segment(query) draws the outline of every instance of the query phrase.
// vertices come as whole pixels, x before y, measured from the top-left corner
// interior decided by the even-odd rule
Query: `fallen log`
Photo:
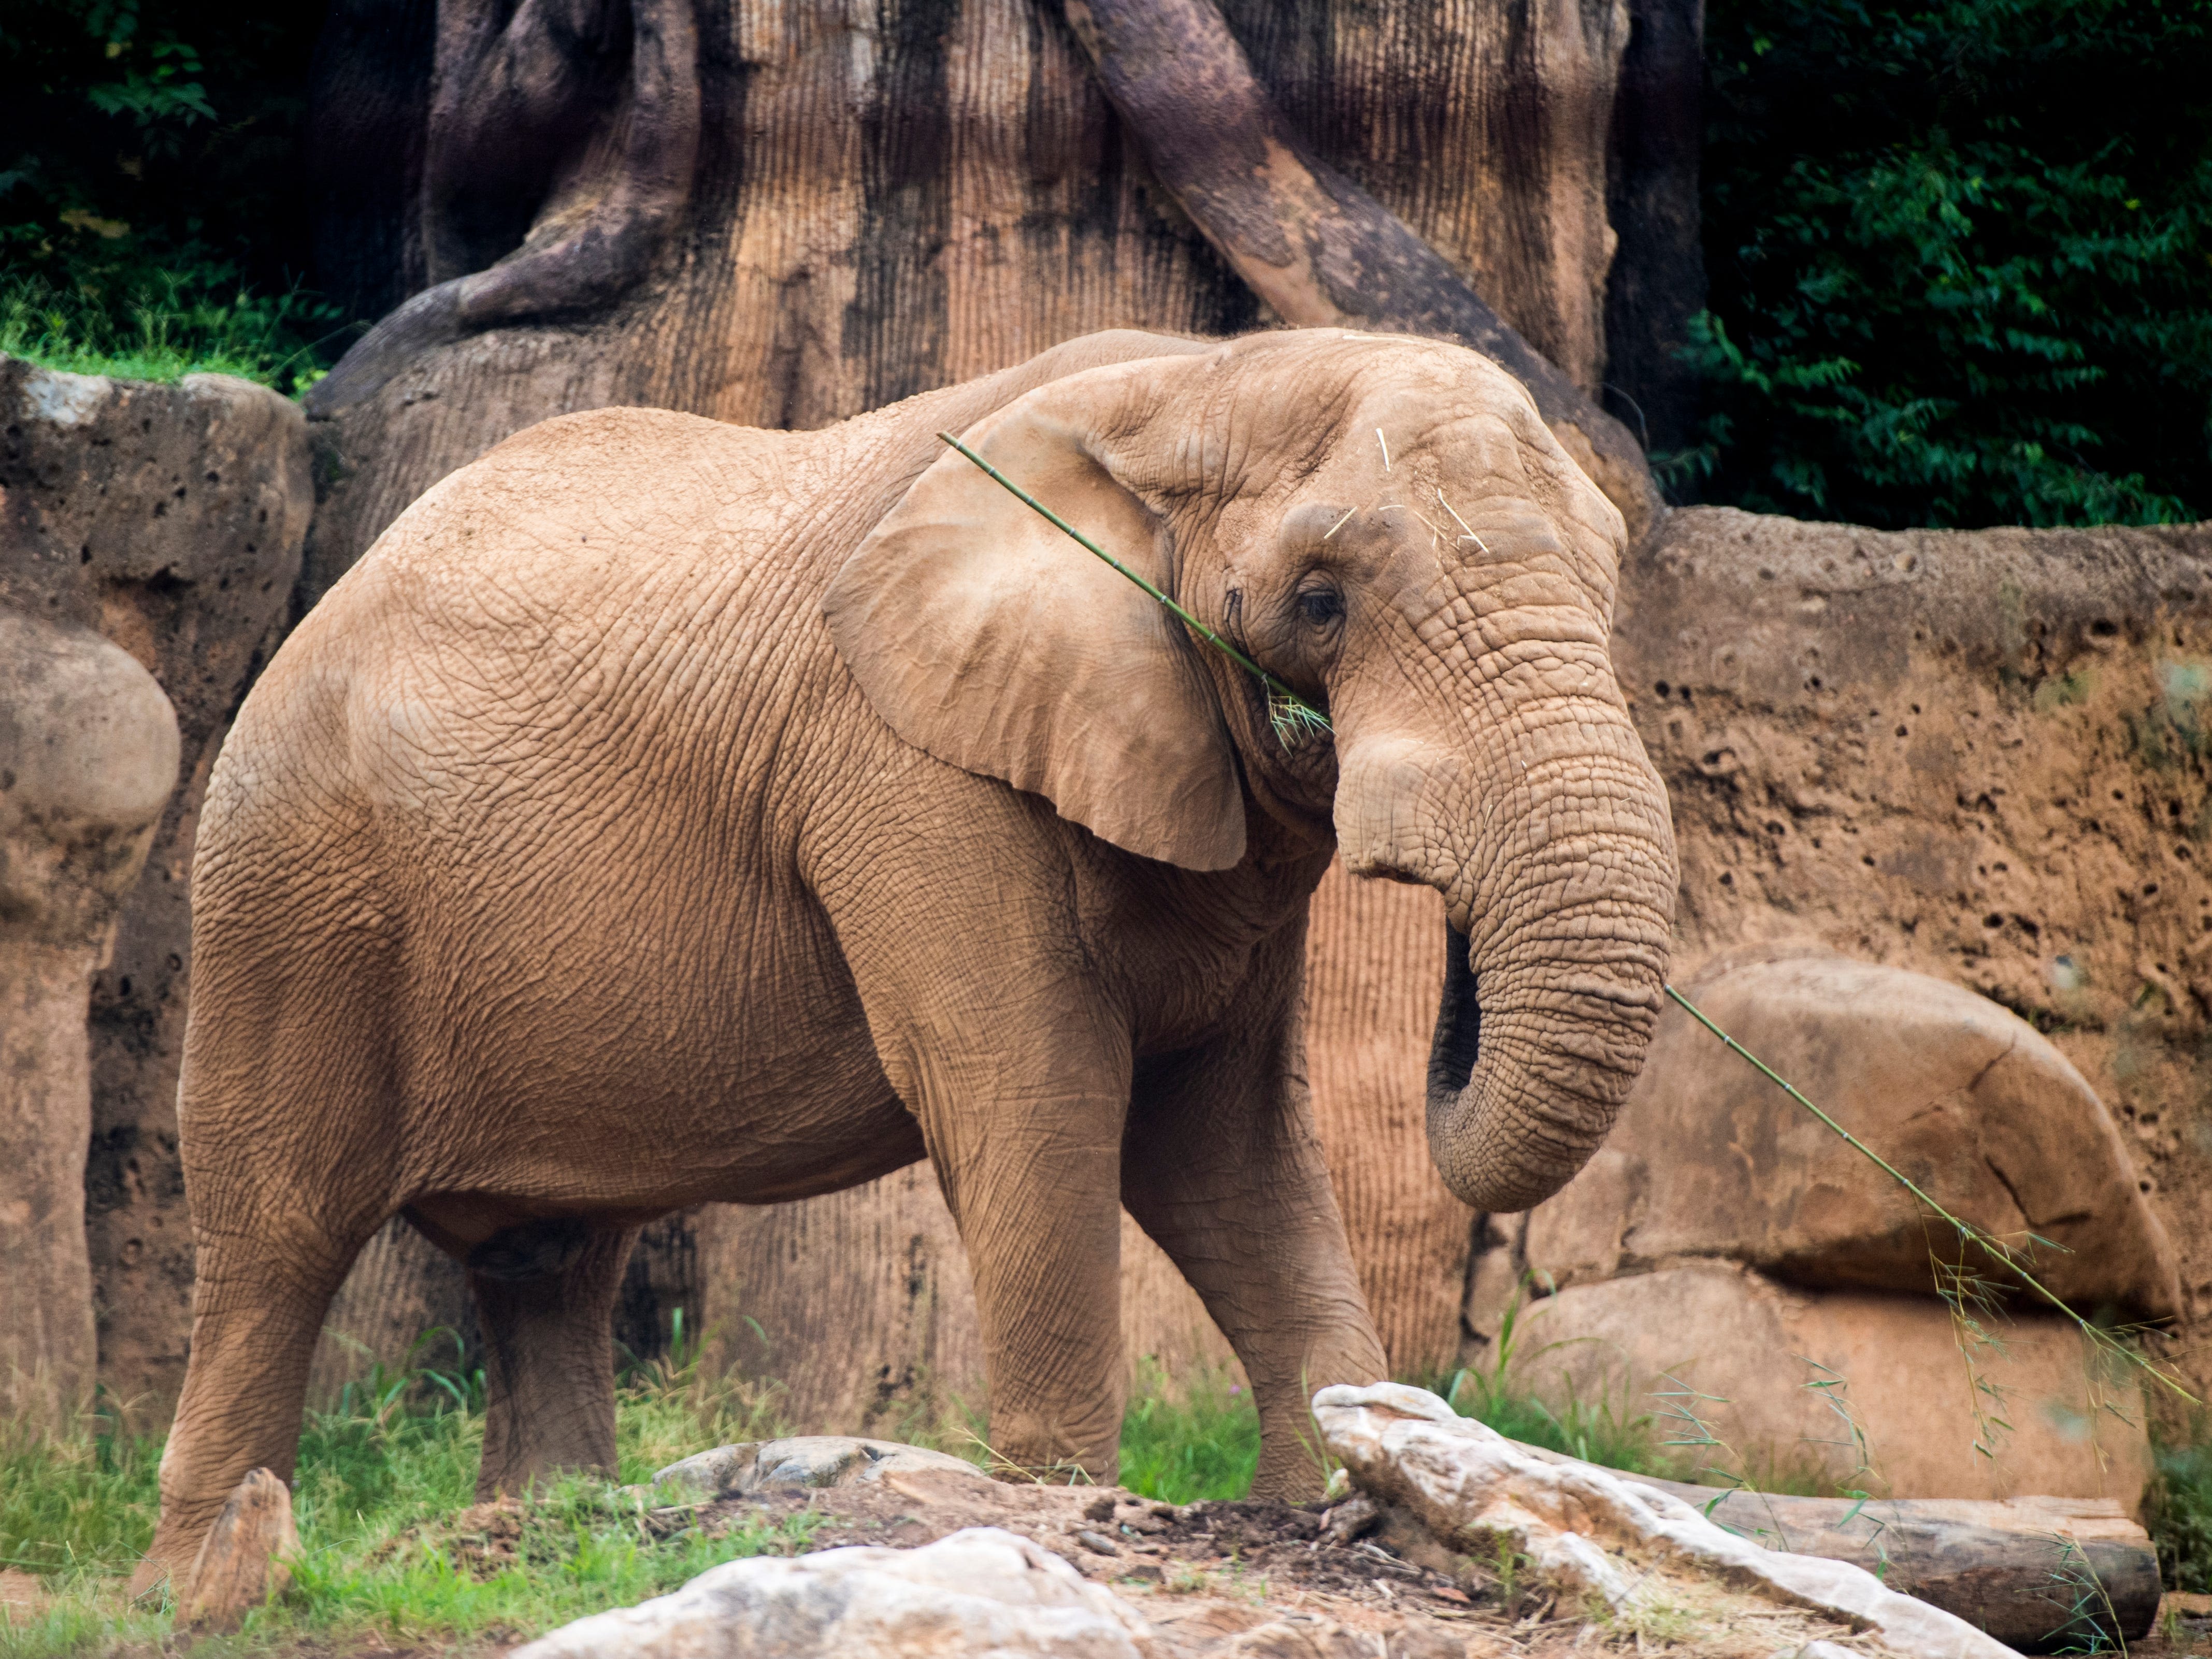
[[[2023,1654],[2096,1650],[2136,1640],[2150,1632],[2161,1595],[2154,1550],[2148,1534],[2112,1500],[2028,1497],[2003,1500],[1815,1498],[1630,1476],[1686,1500],[1729,1530],[1767,1547],[1855,1564],[1879,1575],[1885,1586],[1955,1614]],[[1533,1446],[1522,1449],[1549,1463],[1572,1463],[1575,1460]]]

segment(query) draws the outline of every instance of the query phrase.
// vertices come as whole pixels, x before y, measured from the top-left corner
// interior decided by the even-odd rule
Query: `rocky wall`
[[[2180,1254],[2185,1320],[2212,1315],[2212,526],[1885,532],[1713,509],[1678,511],[1630,562],[1616,626],[1615,663],[1648,747],[1669,786],[1683,871],[1676,929],[1678,968],[1754,939],[1809,937],[1849,956],[1924,972],[1977,991],[2027,1018],[2079,1068],[2118,1117],[2142,1183]],[[2198,1354],[2184,1359],[2201,1380],[2212,1372]],[[1818,1079],[1793,1079],[1818,1099]]]
[[[123,902],[111,957],[93,984],[89,1028],[93,1126],[84,1184],[101,1380],[111,1401],[162,1417],[182,1381],[193,1255],[176,1150],[175,1099],[191,960],[187,881],[198,802],[220,738],[258,665],[274,647],[288,613],[313,500],[305,424],[297,405],[262,387],[223,375],[193,375],[167,386],[53,373],[0,356],[0,609],[98,632],[151,674],[174,708],[181,751],[178,786],[160,819],[143,872]]]

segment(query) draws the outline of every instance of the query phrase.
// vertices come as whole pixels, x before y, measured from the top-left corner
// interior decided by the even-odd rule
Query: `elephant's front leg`
[[[1255,1019],[1210,1047],[1139,1067],[1125,1141],[1123,1198],[1133,1216],[1181,1268],[1245,1366],[1260,1413],[1263,1440],[1254,1496],[1313,1497],[1324,1480],[1308,1405],[1313,1391],[1333,1383],[1369,1383],[1389,1376],[1387,1361],[1365,1304],[1309,1107],[1298,1036],[1288,1010]]]
[[[1120,1328],[1120,1156],[1129,1076],[1127,1040],[1086,1042],[1064,1025],[1058,1039],[994,1054],[942,1097],[926,1085],[921,1109],[927,1139],[972,1269],[989,1391],[989,1447],[1012,1470],[1053,1480],[1115,1480],[1124,1384]]]
[[[1123,1384],[1119,1318],[1119,1220],[1121,1143],[1131,1071],[1129,1033],[1076,961],[1049,945],[1065,920],[1034,894],[994,892],[994,910],[964,913],[948,897],[945,913],[905,933],[883,933],[875,910],[840,921],[881,1065],[919,1123],[971,1267],[990,1395],[988,1444],[1001,1461],[1025,1472],[1111,1481],[1116,1471]],[[951,947],[916,951],[915,935]]]

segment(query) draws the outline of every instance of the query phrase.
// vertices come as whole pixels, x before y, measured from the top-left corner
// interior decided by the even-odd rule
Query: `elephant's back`
[[[752,431],[670,411],[615,408],[554,418],[514,436],[425,492],[301,622],[250,696],[226,752],[234,796],[270,793],[318,803],[317,818],[357,825],[378,863],[430,880],[442,869],[471,878],[490,848],[507,864],[575,842],[578,820],[626,825],[632,835],[683,834],[762,782],[745,761],[763,717],[830,673],[818,599],[840,538],[858,539],[866,525],[801,544],[791,532],[794,495],[825,468],[809,454],[826,436]],[[241,799],[223,837],[291,834]]]

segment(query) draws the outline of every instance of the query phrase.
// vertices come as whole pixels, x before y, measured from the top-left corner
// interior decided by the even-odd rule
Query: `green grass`
[[[490,1554],[473,1540],[483,1517],[468,1518],[483,1430],[481,1374],[457,1363],[370,1376],[330,1412],[311,1415],[301,1437],[295,1504],[303,1547],[289,1595],[252,1615],[238,1635],[199,1640],[207,1656],[385,1644],[517,1641],[583,1614],[663,1593],[722,1560],[803,1547],[812,1518],[757,1522],[719,1538],[688,1532],[661,1539],[613,1482],[575,1478],[538,1493],[508,1519],[519,1534]],[[35,1659],[165,1641],[172,1632],[167,1609],[125,1607],[120,1588],[153,1533],[160,1438],[98,1431],[58,1439],[0,1431],[0,1565],[38,1574],[56,1602],[41,1618],[0,1629],[0,1659]],[[1155,1367],[1142,1374],[1123,1421],[1122,1481],[1133,1490],[1171,1503],[1243,1497],[1257,1463],[1260,1430],[1250,1397],[1227,1371],[1206,1370],[1170,1380]],[[775,1385],[712,1377],[690,1357],[630,1370],[618,1397],[619,1481],[637,1484],[669,1462],[712,1445],[787,1432]],[[1514,1387],[1510,1340],[1492,1365],[1431,1381],[1459,1409],[1514,1438],[1635,1473],[1683,1475],[1691,1462],[1663,1438],[1656,1417],[1599,1402],[1543,1403]],[[2200,1431],[2161,1443],[2151,1522],[2168,1586],[2212,1590],[2212,1438]],[[974,1435],[909,1424],[902,1435],[987,1456]]]
[[[2156,1473],[2149,1497],[2148,1521],[2158,1553],[2162,1583],[2171,1590],[2212,1594],[2212,1417],[2200,1415],[2181,1433],[2153,1428]]]
[[[238,284],[230,267],[211,263],[179,270],[121,270],[61,288],[36,274],[0,276],[0,351],[50,369],[168,384],[195,372],[235,375],[295,396],[322,375],[328,358],[350,337],[351,330],[333,330],[336,311],[301,291],[273,296],[252,294]]]
[[[302,1548],[291,1592],[210,1650],[256,1650],[313,1632],[323,1639],[530,1635],[591,1612],[660,1594],[724,1559],[796,1548],[812,1521],[756,1524],[717,1539],[688,1533],[659,1540],[645,1528],[639,1504],[605,1480],[568,1480],[524,1504],[516,1563],[491,1571],[464,1569],[441,1521],[471,1506],[483,1431],[481,1374],[459,1366],[376,1374],[349,1389],[336,1410],[310,1415],[301,1435],[294,1504]],[[58,1602],[42,1619],[0,1628],[0,1659],[27,1659],[163,1637],[171,1623],[166,1610],[124,1608],[119,1589],[153,1535],[161,1441],[94,1430],[70,1438],[42,1438],[17,1431],[0,1440],[0,1563],[39,1574]],[[781,1432],[773,1387],[706,1377],[694,1363],[635,1367],[624,1380],[617,1414],[619,1480],[635,1484],[671,1461],[708,1446]]]
[[[1172,1386],[1154,1362],[1148,1360],[1125,1413],[1121,1441],[1121,1480],[1128,1489],[1160,1501],[1182,1504],[1206,1499],[1234,1499],[1248,1493],[1258,1462],[1261,1438],[1258,1418],[1249,1394],[1226,1372],[1206,1369]]]

